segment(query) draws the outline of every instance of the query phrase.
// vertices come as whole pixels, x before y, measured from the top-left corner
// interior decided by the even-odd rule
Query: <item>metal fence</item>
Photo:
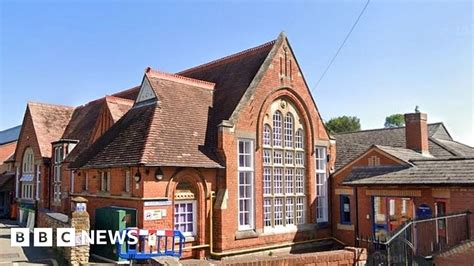
[[[368,265],[410,265],[415,264],[422,265],[433,255],[440,252],[445,251],[456,245],[466,240],[470,239],[470,226],[469,221],[470,212],[460,213],[440,216],[426,219],[410,220],[403,224],[391,233],[386,239],[382,240],[372,237],[358,237],[359,245],[368,249],[369,254],[372,254],[368,261]]]

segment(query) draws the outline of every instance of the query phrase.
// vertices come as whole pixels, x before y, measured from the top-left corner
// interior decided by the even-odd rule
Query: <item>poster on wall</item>
[[[162,209],[157,209],[159,210],[145,210],[144,213],[144,220],[159,220],[166,216],[166,210]]]

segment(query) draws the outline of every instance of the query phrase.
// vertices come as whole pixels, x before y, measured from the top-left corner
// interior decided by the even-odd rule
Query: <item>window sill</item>
[[[305,231],[311,231],[315,230],[315,225],[313,224],[301,224],[296,226],[291,226],[283,227],[285,226],[273,227],[268,227],[263,229],[263,234],[262,232],[261,236],[266,236],[282,234],[293,233]]]
[[[251,229],[247,230],[237,231],[235,235],[235,239],[238,240],[242,239],[257,238],[258,236],[258,235],[254,229]]]

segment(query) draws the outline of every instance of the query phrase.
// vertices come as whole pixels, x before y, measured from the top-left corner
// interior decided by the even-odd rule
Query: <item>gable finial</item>
[[[420,113],[419,107],[417,104],[415,108],[415,113]]]

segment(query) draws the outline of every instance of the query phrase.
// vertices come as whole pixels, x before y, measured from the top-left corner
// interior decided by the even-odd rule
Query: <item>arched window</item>
[[[33,199],[33,191],[34,187],[33,183],[34,165],[34,155],[33,151],[31,147],[28,147],[25,151],[23,156],[22,163],[22,177],[20,178],[21,184],[21,198],[28,199]]]
[[[299,123],[300,119],[298,113],[295,108],[291,103],[276,101],[271,108],[272,112],[269,117],[274,128],[270,129],[266,123],[262,131],[263,137],[263,218],[265,230],[270,231],[276,228],[288,228],[289,229],[305,222],[304,216],[306,203],[305,190],[305,164],[304,153],[305,147],[302,140],[303,125]],[[273,141],[268,140],[268,135],[273,129]]]
[[[34,171],[34,155],[33,151],[31,147],[30,147],[25,150],[22,163],[22,169],[23,175],[28,174],[32,174]]]
[[[282,116],[280,112],[278,111],[276,111],[273,115],[273,145],[276,146],[282,146]]]
[[[284,140],[285,147],[292,148],[293,146],[293,136],[294,132],[293,125],[293,116],[291,113],[287,113],[285,117],[284,124],[284,136],[285,142]]]
[[[175,195],[175,201],[174,208],[175,206],[174,217],[174,225],[176,230],[180,230],[185,236],[192,236],[196,235],[197,213],[196,201],[195,194],[190,184],[186,182],[179,182],[176,188]]]

